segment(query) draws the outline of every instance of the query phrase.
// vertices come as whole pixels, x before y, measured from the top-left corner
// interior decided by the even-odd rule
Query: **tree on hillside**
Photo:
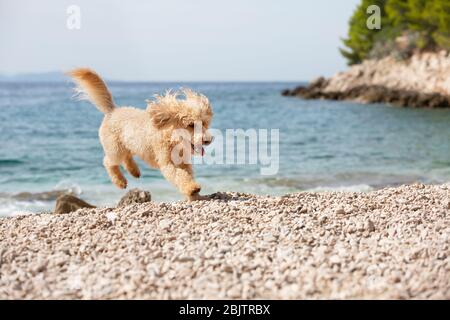
[[[386,0],[362,0],[361,4],[357,7],[352,16],[349,23],[350,25],[348,34],[348,38],[343,40],[344,45],[348,48],[340,48],[341,54],[348,60],[349,64],[359,63],[366,58],[372,48],[374,43],[374,39],[381,30],[374,29],[374,30],[368,29],[366,23],[368,18],[367,9],[370,5],[378,5],[381,10],[381,16],[385,17],[384,5],[385,7]],[[386,21],[382,20],[382,29]]]
[[[378,58],[390,54],[397,49],[395,41],[400,36],[405,36],[409,42],[408,48],[413,48],[421,50],[434,50],[445,49],[450,50],[450,0],[381,0],[379,1],[363,0],[357,8],[350,20],[348,38],[343,40],[346,49],[340,49],[343,56],[347,58],[349,64],[359,63],[363,60],[372,57]],[[366,27],[366,23],[368,16],[366,12],[367,7],[372,4],[376,4],[381,8],[382,14],[382,30],[370,30]],[[405,57],[401,53],[399,57]]]

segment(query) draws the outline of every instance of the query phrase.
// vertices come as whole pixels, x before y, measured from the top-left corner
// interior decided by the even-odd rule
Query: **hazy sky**
[[[307,80],[322,75],[328,76],[345,68],[345,62],[338,52],[342,37],[346,35],[348,21],[359,0],[279,0],[229,0],[225,1],[199,0],[149,0],[69,0],[0,0],[0,74],[8,74],[67,70],[77,66],[90,66],[110,79],[125,80],[180,81],[225,80],[229,81],[264,80]],[[68,16],[66,12],[68,5],[78,5],[81,10],[81,30],[70,30],[65,26]]]

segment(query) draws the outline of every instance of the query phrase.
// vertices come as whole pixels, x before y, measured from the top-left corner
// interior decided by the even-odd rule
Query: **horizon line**
[[[312,80],[286,79],[246,79],[242,80],[228,79],[218,79],[214,80],[210,79],[192,80],[181,79],[177,80],[171,79],[147,79],[143,80],[139,79],[121,79],[104,77],[105,81],[111,82],[134,83],[174,83],[178,82],[201,83],[279,83],[302,82],[309,82]],[[54,71],[31,72],[9,73],[4,73],[0,72],[0,82],[60,82],[66,77],[64,71],[60,71],[52,70]],[[39,77],[45,78],[39,81]],[[18,78],[25,78],[23,79],[16,79]],[[47,79],[44,77],[50,77]]]
[[[139,84],[152,83],[156,84],[161,83],[196,83],[200,84],[205,83],[220,83],[224,84],[243,83],[308,83],[311,81],[305,80],[127,80],[107,79],[106,77],[105,81],[109,83]],[[72,82],[69,78],[67,80],[63,79],[45,79],[41,80],[37,79],[0,79],[0,83],[61,83],[68,82],[68,83]]]

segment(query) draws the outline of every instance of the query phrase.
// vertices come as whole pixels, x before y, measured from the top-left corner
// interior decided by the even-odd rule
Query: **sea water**
[[[235,191],[259,194],[281,195],[289,192],[336,190],[367,191],[383,187],[413,182],[442,183],[450,181],[450,110],[435,110],[400,108],[383,105],[363,105],[355,103],[318,100],[304,100],[280,95],[282,89],[294,87],[297,83],[137,83],[113,82],[109,86],[117,104],[145,108],[145,100],[170,88],[189,87],[208,96],[213,106],[214,116],[212,127],[225,133],[225,129],[279,129],[279,169],[275,175],[263,176],[257,164],[195,165],[196,176],[203,187],[202,193],[207,194],[219,191]],[[54,197],[44,198],[35,194],[57,190],[69,190],[96,206],[114,206],[126,191],[117,189],[111,182],[102,165],[103,153],[98,137],[98,129],[103,116],[96,108],[88,103],[74,100],[72,86],[69,82],[31,83],[0,83],[0,216],[51,210],[55,203]],[[182,196],[159,173],[138,160],[142,173],[140,180],[127,175],[129,189],[135,187],[151,191],[154,201],[181,200]]]

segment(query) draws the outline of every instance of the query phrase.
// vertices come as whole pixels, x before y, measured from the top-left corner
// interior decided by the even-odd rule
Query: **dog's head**
[[[183,89],[178,92],[173,92],[169,91],[162,95],[155,95],[155,99],[147,102],[148,104],[147,109],[149,112],[154,126],[161,130],[173,131],[179,129],[187,134],[190,146],[194,154],[199,154],[203,155],[204,151],[202,145],[208,145],[212,142],[213,138],[208,129],[212,119],[213,113],[208,98],[201,94],[195,92],[189,89]]]

